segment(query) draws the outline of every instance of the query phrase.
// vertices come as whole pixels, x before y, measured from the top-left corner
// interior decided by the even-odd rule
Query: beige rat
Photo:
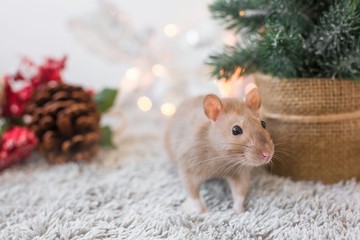
[[[203,182],[211,178],[225,178],[230,186],[234,202],[234,211],[239,214],[244,210],[243,205],[247,190],[252,167],[259,166],[270,162],[274,153],[274,145],[266,128],[266,123],[260,120],[258,112],[261,102],[260,95],[257,89],[253,89],[247,94],[245,102],[234,98],[227,98],[221,99],[213,94],[189,99],[181,104],[169,124],[165,137],[167,149],[171,158],[175,161],[180,176],[186,191],[187,197],[184,206],[188,212],[195,212],[199,213],[206,212],[206,207],[199,194],[200,186]]]

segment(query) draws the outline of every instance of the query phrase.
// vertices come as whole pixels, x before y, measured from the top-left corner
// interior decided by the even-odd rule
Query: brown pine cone
[[[91,96],[80,87],[70,85],[62,83],[53,83],[51,82],[34,93],[31,99],[25,109],[25,114],[30,117],[25,121],[28,125],[35,133],[39,140],[39,151],[47,158],[50,163],[61,163],[74,160],[79,161],[81,160],[88,161],[98,152],[98,145],[101,135],[99,124],[100,120],[100,115]]]

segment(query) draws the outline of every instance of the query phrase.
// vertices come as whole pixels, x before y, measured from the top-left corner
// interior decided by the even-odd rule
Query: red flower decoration
[[[22,161],[28,158],[36,147],[38,143],[38,140],[34,133],[27,128],[23,127],[14,126],[5,132],[0,141],[0,170],[17,163]]]
[[[61,71],[65,68],[66,56],[60,59],[47,58],[42,65],[38,66],[27,58],[22,58],[20,69],[13,75],[9,75],[5,76],[5,87],[4,91],[2,111],[2,115],[6,117],[17,117],[22,116],[25,104],[30,98],[33,92],[40,86],[46,83],[51,81],[60,82],[62,81]],[[20,87],[15,85],[21,85]]]

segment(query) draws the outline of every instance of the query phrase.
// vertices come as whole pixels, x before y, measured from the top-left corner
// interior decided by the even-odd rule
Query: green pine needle
[[[241,46],[239,42],[235,47],[225,47],[222,53],[212,54],[207,63],[213,66],[213,75],[219,78],[229,78],[238,66],[246,69],[240,74],[246,74],[258,71],[280,77],[326,77],[346,79],[358,79],[360,75],[360,0],[340,0],[336,1],[326,0],[322,1],[312,0],[299,1],[295,0],[272,0],[268,1],[262,0],[216,0],[209,7],[215,18],[222,19],[228,28],[236,29],[238,33],[248,32],[257,37],[247,46]]]

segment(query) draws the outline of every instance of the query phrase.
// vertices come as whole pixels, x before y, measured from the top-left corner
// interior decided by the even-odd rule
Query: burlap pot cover
[[[280,79],[256,73],[256,83],[261,93],[262,99],[261,115],[266,122],[275,144],[275,153],[273,164],[269,166],[269,171],[282,176],[289,176],[295,180],[319,180],[325,183],[332,183],[353,178],[360,179],[360,82],[319,78]]]

